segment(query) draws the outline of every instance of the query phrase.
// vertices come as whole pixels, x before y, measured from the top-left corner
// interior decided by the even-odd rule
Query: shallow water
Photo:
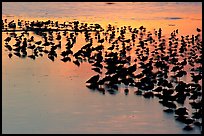
[[[70,62],[64,63],[57,58],[54,62],[50,61],[47,57],[40,57],[35,60],[29,58],[21,59],[15,56],[9,59],[4,47],[2,47],[2,134],[13,133],[123,133],[146,134],[199,134],[200,130],[196,126],[193,131],[183,131],[182,129],[185,125],[175,121],[173,114],[168,114],[163,112],[164,107],[158,103],[159,98],[150,99],[146,99],[141,96],[135,96],[132,89],[129,95],[124,95],[122,88],[117,95],[111,95],[107,93],[104,95],[90,90],[85,86],[85,82],[92,76],[97,74],[91,70],[91,65],[88,63],[83,63],[78,67]],[[197,27],[202,29],[201,12],[202,7],[200,3],[117,3],[109,5],[102,2],[96,3],[57,3],[57,8],[55,3],[48,3],[44,4],[40,3],[7,3],[3,2],[2,17],[10,19],[15,19],[17,18],[35,20],[37,18],[44,19],[48,19],[52,18],[64,20],[72,20],[77,19],[83,22],[99,23],[105,26],[109,23],[119,26],[129,25],[138,26],[145,25],[149,30],[161,28],[164,29],[164,33],[168,34],[177,28],[182,32],[180,33],[186,35],[194,33]],[[84,44],[79,35],[76,50]],[[6,33],[3,33],[2,40],[7,37]],[[189,77],[184,77],[183,80],[190,81]],[[184,104],[189,107],[188,101]],[[175,17],[183,19],[171,19]],[[169,24],[175,24],[175,26],[169,26]],[[149,17],[153,10],[154,14]],[[170,11],[174,11],[173,13],[169,14]],[[141,16],[141,10],[144,11]],[[194,16],[189,16],[190,13]],[[190,8],[193,10],[188,10]]]

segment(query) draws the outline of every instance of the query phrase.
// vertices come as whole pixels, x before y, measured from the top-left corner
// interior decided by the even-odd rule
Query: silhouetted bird
[[[71,58],[67,56],[67,57],[62,58],[61,60],[64,62],[71,61]]]
[[[129,92],[129,89],[126,88],[124,91],[124,92],[126,96]]]
[[[93,69],[96,73],[97,72],[101,74],[102,73],[100,69],[98,68],[92,68],[92,71]]]
[[[13,55],[11,54],[13,53],[10,53],[8,55],[10,59]]]
[[[186,124],[188,125],[186,126],[182,129],[189,131],[189,130],[193,130],[193,127],[189,125],[191,124],[195,121],[191,118],[186,118],[184,121],[185,125]]]
[[[170,109],[176,109],[177,106],[176,105],[174,102],[165,101],[161,104],[164,106]]]
[[[7,44],[11,39],[11,37],[8,37],[4,40]]]
[[[197,32],[201,32],[201,29],[197,28],[197,30],[196,28]]]
[[[43,42],[42,41],[39,41],[35,42],[35,44],[39,45]]]
[[[99,42],[97,43],[101,43],[102,44],[104,42],[104,38],[97,41]]]
[[[7,45],[4,46],[10,51],[12,51],[12,47],[11,46],[7,44]]]
[[[187,109],[188,110],[186,107],[182,107],[177,109],[176,108],[175,113],[176,115],[181,116],[188,115]]]
[[[56,40],[61,40],[61,36],[62,35],[58,34]]]
[[[154,97],[154,93],[150,91],[146,92],[143,94],[144,98],[148,98],[152,97],[153,98]]]
[[[80,66],[80,64],[78,60],[78,59],[72,62],[75,64],[75,65]]]
[[[190,73],[192,78],[193,78],[192,81],[195,81],[193,82],[198,83],[198,81],[202,79],[202,76],[200,74],[196,75],[194,73]]]
[[[100,76],[98,75],[100,74],[96,75],[92,77],[88,80],[87,79],[86,83],[97,83],[99,79]]]

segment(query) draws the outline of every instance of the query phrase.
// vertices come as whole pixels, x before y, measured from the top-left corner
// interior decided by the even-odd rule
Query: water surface
[[[24,59],[20,59],[15,56],[9,59],[4,47],[2,47],[2,127],[2,133],[6,134],[9,133],[123,133],[146,134],[158,134],[200,134],[199,128],[196,128],[192,131],[183,131],[184,124],[177,122],[172,114],[167,114],[163,112],[164,107],[158,103],[158,98],[150,99],[145,99],[141,96],[135,96],[132,90],[128,96],[124,96],[122,88],[117,95],[103,94],[89,90],[85,85],[86,80],[96,73],[91,70],[91,65],[87,63],[83,63],[79,68],[71,62],[65,63],[61,61],[59,57],[54,63],[45,57],[40,57],[34,60],[28,58]],[[99,23],[105,27],[108,23],[118,26],[130,25],[136,27],[143,25],[150,30],[162,28],[167,37],[174,29],[179,29],[180,34],[188,35],[196,33],[196,27],[202,28],[202,4],[194,2],[190,3],[166,2],[159,3],[157,2],[152,3],[136,2],[120,2],[112,4],[107,4],[104,2],[91,3],[87,2],[65,2],[55,3],[51,2],[47,3],[41,2],[2,2],[2,17],[10,20],[14,19],[43,20],[52,19],[64,21],[71,20],[78,20],[82,22]],[[78,37],[76,50],[86,43]],[[6,33],[3,33],[2,40],[7,37]],[[190,80],[188,76],[182,80]],[[188,102],[185,104],[189,107]]]

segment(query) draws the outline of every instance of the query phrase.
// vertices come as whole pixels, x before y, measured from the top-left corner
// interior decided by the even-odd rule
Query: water
[[[3,2],[2,10],[2,14],[7,15],[14,16],[18,16],[45,17],[77,17],[75,18],[82,17],[91,17],[95,19],[105,17],[102,19],[113,18],[127,19],[135,18],[137,20],[153,20],[164,19],[174,17],[180,17],[185,19],[187,18],[202,19],[201,16],[189,16],[189,14],[200,15],[202,10],[202,6],[201,2],[159,2],[117,2],[111,5],[104,2],[48,2],[50,3],[44,2],[16,2],[9,3]],[[166,14],[167,12],[172,14]]]
[[[167,114],[162,111],[165,108],[159,103],[157,98],[151,99],[145,99],[141,96],[135,96],[132,89],[128,96],[125,96],[121,89],[117,95],[111,95],[107,93],[103,95],[97,92],[94,92],[85,87],[85,83],[91,76],[96,74],[91,68],[91,64],[84,63],[79,67],[70,62],[67,63],[61,62],[58,57],[54,63],[45,57],[40,57],[35,60],[29,58],[21,59],[15,56],[9,59],[4,47],[2,47],[2,111],[2,134],[13,133],[105,133],[123,133],[146,134],[168,134],[199,134],[200,130],[196,126],[193,131],[183,131],[184,124],[177,122],[172,114]],[[90,3],[86,2],[80,3],[67,3],[62,2],[58,3],[45,3],[21,2],[17,3],[13,2],[2,2],[2,16],[11,20],[15,18],[28,19],[32,20],[39,19],[50,19],[73,20],[77,19],[83,22],[92,22],[100,23],[105,26],[109,23],[119,26],[128,25],[138,26],[142,25],[147,26],[149,30],[160,28],[164,28],[164,32],[168,34],[177,28],[185,35],[194,33],[197,27],[202,28],[202,17],[201,13],[202,7],[201,3],[165,3],[157,3],[123,2],[112,4],[107,4],[104,2]],[[86,43],[78,37],[76,50]],[[4,32],[2,38],[4,40],[7,36]],[[169,24],[175,24],[175,26],[169,26]],[[187,102],[187,107],[190,107]]]
[[[106,4],[106,2],[47,2],[49,3],[43,2],[2,2],[2,13],[3,17],[11,18],[16,17],[23,19],[28,18],[43,19],[47,19],[68,20],[78,20],[82,22],[101,23],[99,24],[106,25],[109,23],[116,26],[120,26],[129,25],[137,27],[143,25],[151,30],[154,29],[164,28],[163,33],[168,33],[178,28],[179,28],[181,34],[189,34],[195,31],[197,27],[202,28],[202,2],[116,2],[113,4]]]

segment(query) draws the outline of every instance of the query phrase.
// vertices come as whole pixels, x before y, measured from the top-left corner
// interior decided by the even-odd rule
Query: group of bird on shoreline
[[[8,52],[8,57],[12,58],[14,55],[21,58],[25,58],[28,57],[34,60],[38,57],[41,57],[45,56],[52,61],[56,61],[56,58],[61,57],[61,61],[65,62],[72,62],[78,66],[86,62],[91,64],[92,70],[97,73],[86,81],[86,85],[89,89],[100,92],[105,95],[107,93],[113,95],[118,93],[120,88],[124,88],[125,95],[129,94],[132,87],[135,95],[142,95],[143,97],[148,99],[156,97],[160,99],[159,103],[160,103],[165,107],[164,112],[175,114],[175,119],[188,125],[183,128],[185,130],[193,130],[193,124],[201,128],[202,118],[202,88],[201,84],[202,76],[202,48],[201,29],[197,28],[197,34],[195,35],[179,36],[179,30],[174,30],[168,39],[162,35],[162,29],[156,30],[153,33],[149,31],[143,26],[136,28],[130,26],[116,27],[109,24],[105,30],[100,24],[95,24],[81,23],[78,21],[60,23],[49,20],[45,21],[24,21],[19,19],[17,23],[13,20],[9,22],[7,19],[2,20],[2,31],[7,33],[7,38],[3,40],[5,44],[4,46]],[[77,40],[79,36],[83,36],[86,43],[78,51],[73,51],[73,47],[77,46]],[[191,116],[183,102],[188,98],[193,111]],[[187,76],[192,79],[189,83],[181,79]],[[62,41],[63,37],[67,40],[64,48]],[[36,40],[35,35],[40,36],[42,40]],[[10,44],[13,39],[14,45]],[[56,53],[60,51],[60,56]],[[30,35],[32,31],[34,35]]]

